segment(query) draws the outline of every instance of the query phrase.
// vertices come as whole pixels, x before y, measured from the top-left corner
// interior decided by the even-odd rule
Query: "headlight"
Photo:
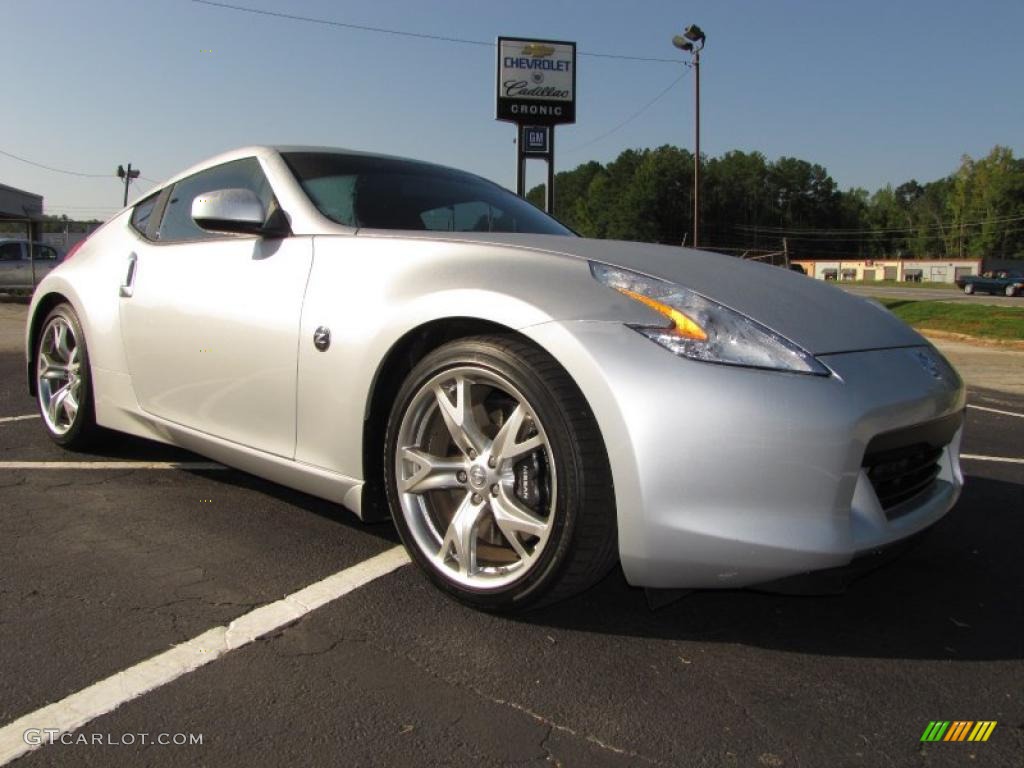
[[[830,372],[809,353],[750,318],[679,285],[601,263],[590,262],[592,274],[598,281],[665,316],[669,321],[667,326],[630,326],[653,341],[680,356],[706,362],[825,376]]]

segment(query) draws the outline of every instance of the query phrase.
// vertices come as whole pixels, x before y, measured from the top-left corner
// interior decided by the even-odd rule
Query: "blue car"
[[[986,272],[979,276],[971,275],[957,279],[957,285],[967,294],[972,294],[976,292],[983,292],[991,294],[1002,294],[1010,297],[1024,294],[1024,273],[1013,271],[999,270]]]

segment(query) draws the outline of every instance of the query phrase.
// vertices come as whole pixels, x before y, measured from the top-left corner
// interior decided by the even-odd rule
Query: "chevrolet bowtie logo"
[[[551,56],[556,52],[553,46],[534,43],[530,43],[523,46],[522,51],[523,55],[530,56],[537,58]]]

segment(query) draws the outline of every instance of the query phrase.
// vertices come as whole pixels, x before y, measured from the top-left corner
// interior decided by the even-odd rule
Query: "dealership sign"
[[[496,116],[498,120],[535,125],[551,125],[575,122],[576,43],[499,37],[497,43],[497,97]]]

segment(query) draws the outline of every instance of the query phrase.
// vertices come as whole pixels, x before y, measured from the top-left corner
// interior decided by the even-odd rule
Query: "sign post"
[[[516,184],[517,194],[525,197],[525,163],[530,157],[547,161],[545,209],[550,215],[554,207],[554,126],[575,122],[576,66],[576,45],[572,42],[498,37],[497,45],[496,119],[517,124],[517,157]]]

